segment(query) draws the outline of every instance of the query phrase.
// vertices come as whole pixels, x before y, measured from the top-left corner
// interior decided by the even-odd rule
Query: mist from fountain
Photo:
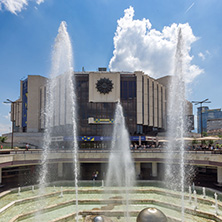
[[[169,99],[167,126],[168,126],[167,130],[168,134],[168,141],[166,159],[166,168],[165,181],[168,188],[173,189],[177,189],[181,191],[181,205],[182,221],[184,221],[184,183],[185,179],[184,170],[184,143],[185,121],[185,86],[183,68],[183,41],[181,29],[180,27],[178,31],[178,36],[176,48],[175,61],[175,68],[174,75],[172,78],[171,85],[169,88],[169,94],[168,101]],[[175,163],[174,159],[179,159],[179,164]]]
[[[125,121],[123,113],[123,109],[119,101],[116,106],[115,116],[114,121],[114,127],[113,131],[111,149],[110,153],[107,173],[106,182],[106,187],[110,187],[114,186],[119,187],[119,191],[122,196],[125,197],[126,202],[125,205],[126,209],[126,213],[125,217],[128,222],[129,220],[129,191],[135,184],[135,172],[134,163],[131,156],[130,147],[130,141],[128,132],[125,125]]]
[[[47,83],[47,87],[45,111],[45,128],[43,142],[43,147],[42,160],[41,165],[42,167],[39,178],[40,193],[44,193],[45,188],[48,182],[49,173],[48,164],[49,152],[52,145],[52,137],[57,135],[63,131],[72,132],[73,141],[69,145],[73,150],[74,174],[75,185],[76,207],[76,218],[78,221],[78,166],[77,162],[78,156],[77,130],[76,121],[76,97],[74,89],[75,87],[75,81],[73,73],[73,57],[71,41],[67,31],[66,22],[62,21],[58,30],[58,34],[55,41],[52,53],[52,62],[50,75]]]

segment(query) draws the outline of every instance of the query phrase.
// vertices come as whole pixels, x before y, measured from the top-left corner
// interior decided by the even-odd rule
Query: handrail
[[[7,152],[0,150],[0,155],[3,154],[3,155],[12,154],[40,154],[44,151],[41,149],[32,149],[28,150],[8,150],[8,152]],[[153,149],[147,148],[149,149],[143,149],[131,150],[131,153],[168,153],[168,151],[163,148],[151,148]],[[186,149],[185,154],[213,154],[218,155],[222,154],[222,150],[187,150]],[[79,148],[78,153],[108,153],[111,151],[107,149],[92,149],[88,148],[90,149],[80,149]],[[62,149],[52,149],[48,151],[50,152],[48,153],[73,153],[73,150],[66,149],[68,150]],[[180,153],[180,151],[179,150],[175,150],[174,153]],[[118,152],[117,150],[116,152]]]

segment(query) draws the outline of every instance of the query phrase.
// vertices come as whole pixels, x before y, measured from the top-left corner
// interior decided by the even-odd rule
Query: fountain
[[[189,186],[189,203],[191,204],[192,201],[191,200],[192,197],[191,196],[192,193],[191,186]]]
[[[20,196],[21,194],[21,187],[18,187],[18,194],[16,195]]]
[[[194,197],[194,210],[198,209],[197,208],[197,195],[196,190],[193,191]]]
[[[184,191],[185,183],[184,154],[185,156],[184,147],[184,133],[186,128],[185,121],[185,86],[183,56],[183,41],[181,28],[179,28],[177,42],[175,58],[175,66],[174,75],[171,82],[171,87],[169,87],[169,95],[168,100],[169,100],[167,130],[168,138],[169,142],[167,146],[166,160],[166,169],[165,182],[167,187],[174,190],[180,190],[181,194],[181,218],[182,222],[184,221]],[[179,161],[175,163],[175,159],[179,159]]]
[[[47,86],[46,110],[45,113],[45,129],[43,143],[42,168],[39,179],[40,190],[40,194],[44,194],[45,187],[48,183],[47,179],[48,171],[48,156],[51,144],[52,144],[52,137],[57,135],[63,131],[67,132],[71,130],[72,132],[73,142],[71,142],[69,146],[73,148],[74,175],[76,194],[76,217],[78,222],[78,168],[77,161],[78,149],[77,138],[76,115],[76,98],[74,89],[75,83],[73,76],[73,59],[71,42],[68,33],[66,29],[66,22],[61,22],[55,42],[52,54],[52,65],[50,77]],[[63,100],[59,101],[58,94],[62,96]],[[61,191],[61,196],[63,195]]]
[[[135,171],[134,164],[132,160],[130,149],[130,144],[129,135],[125,125],[125,121],[122,107],[119,100],[116,107],[114,122],[114,126],[112,139],[111,150],[110,154],[106,182],[106,187],[116,186],[117,187],[122,187],[125,189],[120,189],[120,194],[125,196],[126,202],[126,218],[129,218],[129,190],[134,186],[135,182]]]
[[[215,212],[217,216],[218,214],[218,199],[217,201],[218,196],[215,192],[214,196],[215,198]]]
[[[159,211],[163,212],[166,216],[168,222],[177,222],[181,221],[181,199],[180,192],[167,190],[159,187],[147,183],[146,186],[140,187],[139,185],[132,187],[128,195],[130,202],[128,209],[131,218],[126,218],[126,205],[125,200],[116,198],[119,193],[120,187],[110,188],[113,198],[109,199],[104,199],[104,189],[98,184],[95,186],[90,186],[81,182],[81,186],[79,186],[78,198],[79,204],[79,221],[88,221],[89,216],[92,222],[96,215],[104,216],[105,220],[108,219],[112,221],[135,221],[140,212],[147,208],[151,208],[150,217],[155,215]],[[17,196],[17,189],[13,190],[1,195],[0,200],[0,214],[1,222],[13,222],[20,221],[24,222],[39,221],[48,221],[52,222],[71,221],[75,220],[76,216],[75,207],[75,189],[71,181],[66,183],[59,182],[55,185],[63,188],[55,192],[53,186],[49,186],[45,187],[44,199],[45,203],[44,210],[39,207],[42,202],[42,196],[37,195],[32,193],[30,187],[26,187],[22,188],[21,195]],[[202,197],[201,188],[197,187],[198,193],[193,197],[196,201],[194,200],[192,205],[189,204],[189,198],[188,193],[184,193],[185,205],[185,222],[211,222],[215,221],[220,222],[222,221],[222,204],[218,199],[222,194],[220,193],[216,195],[208,189],[206,189],[209,194],[207,200]],[[194,207],[195,202],[198,202],[198,209]],[[35,220],[35,216],[38,212],[38,220]],[[62,192],[64,197],[60,198],[61,192]],[[38,191],[38,187],[36,187],[36,191]]]
[[[205,187],[202,188],[203,192],[203,198],[206,198],[206,191]]]
[[[52,59],[52,68],[50,80],[48,83],[47,92],[46,127],[44,138],[42,161],[42,170],[40,176],[40,182],[34,191],[34,186],[21,188],[10,190],[0,195],[0,217],[2,222],[13,222],[20,221],[24,222],[37,221],[49,221],[53,222],[70,221],[93,221],[97,222],[108,221],[134,221],[143,222],[147,218],[151,219],[155,215],[160,217],[163,221],[174,222],[184,221],[189,222],[197,221],[199,222],[222,221],[222,205],[218,200],[219,194],[214,194],[209,190],[206,191],[212,195],[205,196],[205,189],[199,189],[193,185],[194,200],[192,206],[192,189],[190,185],[187,194],[184,183],[185,178],[184,171],[184,148],[183,134],[185,126],[184,119],[184,99],[185,91],[183,82],[182,67],[182,39],[181,30],[179,30],[176,58],[176,67],[175,72],[179,75],[174,78],[173,91],[177,91],[177,95],[171,94],[174,102],[170,103],[169,110],[176,115],[169,118],[169,123],[173,123],[169,127],[170,134],[169,135],[170,144],[167,159],[168,161],[166,174],[167,184],[169,189],[164,189],[155,184],[143,186],[135,186],[135,170],[130,151],[130,145],[129,136],[125,126],[123,110],[119,101],[116,107],[114,129],[106,181],[101,181],[98,186],[97,181],[91,181],[90,185],[82,183],[80,187],[78,183],[77,148],[75,114],[75,104],[74,81],[72,77],[72,53],[70,41],[66,28],[66,24],[63,21],[60,26],[58,35],[56,39]],[[68,131],[72,130],[73,143],[69,146],[73,148],[74,175],[75,183],[73,187],[73,180],[68,184],[61,181],[51,185],[47,179],[49,172],[48,165],[48,156],[53,136],[59,135],[55,128],[55,123],[57,131],[62,124],[62,129],[66,134],[65,124],[69,125]],[[59,87],[64,98],[63,105],[64,109],[58,108],[56,99],[57,91]],[[58,109],[65,117],[64,122],[57,123],[55,121]],[[174,158],[178,159],[178,154],[181,161],[179,169],[177,169],[169,162],[173,162]],[[104,197],[104,189],[109,197]],[[197,190],[200,194],[203,190],[203,195],[198,195]],[[179,152],[174,151],[179,147]],[[178,153],[177,158],[173,154]],[[215,209],[209,209],[213,205]],[[173,111],[177,109],[177,114]]]
[[[60,195],[58,196],[62,198],[63,196],[63,188],[61,186],[60,191]]]

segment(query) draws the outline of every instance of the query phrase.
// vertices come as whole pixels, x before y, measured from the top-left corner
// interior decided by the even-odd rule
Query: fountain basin
[[[63,191],[64,197],[59,199],[60,191],[60,184],[54,192],[54,187],[47,187],[44,195],[38,195],[38,189],[36,188],[34,194],[31,188],[21,189],[21,195],[17,196],[16,190],[9,191],[1,194],[0,201],[1,207],[0,214],[2,222],[11,221],[9,222],[21,221],[26,222],[35,221],[36,214],[40,217],[39,221],[44,221],[45,217],[49,221],[71,221],[75,216],[75,191],[74,187],[64,187]],[[169,221],[180,221],[181,207],[180,193],[160,188],[146,186],[148,187],[135,187],[130,190],[130,203],[129,207],[130,221],[136,221],[137,216],[141,210],[147,207],[154,207],[163,211],[166,215]],[[119,195],[119,190],[124,188],[108,188],[108,194],[104,194],[103,188],[99,187],[79,187],[79,213],[80,217],[79,221],[84,221],[84,218],[88,215],[104,215],[107,217],[112,218],[115,222],[119,217],[118,221],[122,220],[126,212],[125,206],[126,202],[126,199],[114,198]],[[222,205],[220,201],[218,201],[218,215],[215,214],[214,206],[215,202],[213,196],[209,197],[203,198],[202,194],[197,194],[198,207],[195,211],[193,203],[194,199],[192,196],[192,204],[189,203],[189,196],[187,192],[185,195],[185,215],[186,221],[199,221],[203,222],[216,221],[222,221]],[[105,206],[110,206],[114,206],[109,209]]]

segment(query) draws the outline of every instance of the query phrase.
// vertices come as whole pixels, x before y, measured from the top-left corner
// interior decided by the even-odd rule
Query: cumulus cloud
[[[12,13],[18,15],[16,14],[20,12],[25,9],[26,9],[26,8],[28,4],[29,1],[30,3],[30,0],[0,0],[0,10],[3,10],[4,9],[11,12]],[[32,0],[35,1],[38,5],[44,2],[44,0]]]
[[[157,78],[167,75],[173,75],[178,32],[178,29],[181,28],[183,39],[183,67],[185,75],[185,80],[189,82],[204,71],[197,66],[191,63],[194,57],[190,55],[191,45],[198,39],[194,35],[191,28],[188,23],[182,24],[173,24],[169,26],[165,26],[161,31],[154,29],[149,19],[135,20],[134,18],[134,10],[131,6],[124,11],[124,16],[117,21],[117,29],[113,40],[114,42],[114,47],[113,56],[109,63],[110,70],[115,71],[121,70],[122,71],[130,71],[141,70],[152,77]]]

